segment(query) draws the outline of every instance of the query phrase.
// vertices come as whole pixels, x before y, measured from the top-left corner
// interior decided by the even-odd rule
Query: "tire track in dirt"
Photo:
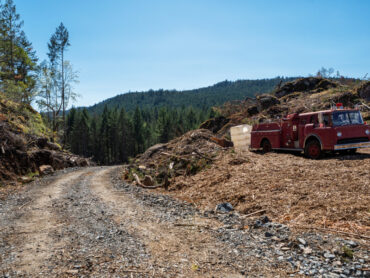
[[[125,228],[118,225],[112,220],[110,208],[95,195],[91,193],[90,186],[95,177],[107,167],[93,167],[87,172],[74,182],[72,187],[66,187],[62,195],[58,200],[54,202],[54,211],[65,224],[57,231],[52,233],[55,242],[63,241],[63,248],[56,250],[55,255],[50,260],[55,267],[51,270],[48,277],[126,277],[131,273],[135,273],[135,277],[146,277],[143,272],[139,271],[140,266],[146,262],[148,256],[142,243],[134,236],[128,233]]]
[[[4,223],[0,223],[0,252],[0,271],[7,277],[187,277],[244,277],[246,270],[256,274],[264,273],[264,277],[269,277],[262,260],[247,254],[240,256],[247,246],[235,245],[229,235],[221,236],[218,231],[225,224],[214,218],[204,217],[192,206],[175,200],[166,196],[125,184],[118,181],[120,171],[119,167],[95,167],[68,173],[61,172],[55,177],[46,177],[38,184],[30,185],[26,191],[16,195],[1,206],[0,212],[5,215]]]
[[[200,212],[191,205],[161,194],[124,183],[118,178],[122,171],[118,165],[114,167],[97,167],[63,171],[26,186],[17,193],[0,202],[0,276],[9,277],[170,277],[250,277],[286,277],[293,273],[299,276],[311,271],[329,273],[334,262],[322,257],[323,250],[331,250],[339,244],[348,244],[335,238],[332,239],[315,234],[302,235],[308,246],[312,248],[314,262],[303,254],[296,240],[287,227],[278,223],[268,222],[261,226],[253,227],[257,222],[251,221],[247,227],[237,214],[220,214],[212,212]],[[364,270],[368,268],[368,264],[358,258],[342,268],[346,270],[363,265]],[[368,251],[358,248],[355,255],[359,258],[368,258]]]
[[[210,225],[216,226],[220,223],[211,223],[213,220],[194,217],[190,221],[194,227],[184,226],[177,226],[172,223],[160,222],[159,218],[153,210],[140,204],[135,197],[122,191],[116,191],[110,181],[111,172],[118,169],[116,168],[110,168],[97,172],[91,180],[91,190],[105,203],[109,206],[111,211],[113,220],[119,225],[124,227],[128,232],[140,238],[146,245],[151,256],[150,264],[142,268],[151,269],[152,277],[236,277],[243,277],[236,272],[238,267],[233,266],[230,262],[221,264],[219,259],[223,257],[226,247],[205,230],[196,227]]]
[[[78,171],[63,175],[59,177],[54,181],[45,186],[35,187],[35,190],[31,190],[30,198],[33,200],[23,208],[26,212],[23,216],[16,220],[13,224],[15,232],[10,237],[10,241],[15,247],[14,251],[16,255],[12,268],[17,270],[18,273],[37,274],[47,265],[48,257],[52,256],[55,250],[62,247],[62,244],[56,242],[48,235],[52,232],[57,230],[60,226],[64,225],[53,212],[53,201],[57,200],[61,195],[65,187],[70,185],[82,175],[85,173],[85,170]]]

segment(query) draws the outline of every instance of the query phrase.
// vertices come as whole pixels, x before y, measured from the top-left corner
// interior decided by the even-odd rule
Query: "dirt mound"
[[[51,132],[44,124],[40,114],[36,111],[28,104],[22,104],[11,101],[5,98],[0,94],[0,122],[7,122],[9,128],[15,131],[34,135],[40,137],[51,135]]]
[[[91,163],[87,159],[76,156],[61,150],[59,146],[50,142],[45,138],[27,134],[13,128],[6,122],[0,121],[0,183],[6,183],[18,181],[29,181],[40,172],[40,167],[44,165],[50,165],[54,170],[61,169],[68,167],[82,166],[86,166]]]
[[[259,112],[260,112],[269,108],[275,105],[280,104],[280,101],[275,97],[271,95],[265,94],[264,94],[256,97],[257,101],[257,107]]]
[[[357,92],[359,97],[366,100],[366,101],[370,101],[370,81],[367,82],[363,84],[358,88],[357,87]]]
[[[140,185],[145,186],[144,181],[148,179],[146,176],[151,176],[154,186],[159,186],[168,187],[174,177],[179,176],[186,176],[193,175],[208,167],[214,162],[215,158],[224,148],[222,145],[228,145],[224,143],[225,139],[217,139],[212,132],[206,129],[198,129],[187,133],[180,137],[173,140],[166,144],[158,144],[151,147],[146,152],[139,156],[129,165],[124,177],[126,180],[135,181]]]
[[[154,184],[165,185],[157,189],[192,203],[205,210],[213,210],[217,204],[229,202],[237,211],[247,214],[262,210],[275,221],[293,226],[298,225],[332,229],[364,234],[370,236],[368,212],[370,176],[368,170],[370,162],[370,150],[363,150],[356,156],[327,157],[318,161],[310,160],[298,155],[275,153],[264,155],[247,152],[242,155],[236,154],[233,150],[221,147],[219,141],[211,131],[197,130],[172,141],[168,144],[157,145],[151,148],[131,165],[125,175],[128,180],[132,180],[132,174],[137,173],[140,177],[139,182],[146,180],[147,175],[154,177]],[[254,99],[246,99],[239,102],[233,101],[215,109],[229,121],[221,128],[222,121],[209,121],[201,127],[217,130],[217,137],[228,138],[230,127],[241,124],[252,124],[263,121],[272,121],[291,113],[299,113],[329,109],[339,101],[349,108],[361,103],[363,110],[364,119],[370,116],[369,104],[366,100],[367,83],[358,88],[354,87],[359,83],[338,84],[322,78],[311,77],[297,80],[286,84],[273,95],[262,95]]]
[[[309,77],[307,78],[303,78],[295,80],[296,81],[289,82],[284,85],[274,93],[276,97],[280,98],[293,93],[300,92],[318,93],[322,91],[327,90],[330,88],[334,88],[338,86],[339,85],[327,79],[316,77]]]
[[[219,116],[219,117],[212,118],[208,120],[201,124],[199,128],[202,129],[206,129],[210,130],[214,133],[216,133],[225,125],[229,122],[229,121],[230,120],[223,116]]]
[[[340,82],[336,82],[326,79],[313,77],[303,78],[285,84],[281,88],[274,92],[257,96],[255,99],[247,98],[242,101],[235,101],[226,103],[220,107],[214,108],[217,112],[225,117],[229,121],[222,127],[217,126],[218,132],[218,136],[228,136],[230,127],[242,124],[247,124],[251,125],[262,122],[269,121],[273,121],[292,113],[301,113],[329,109],[337,103],[342,103],[347,107],[353,107],[361,105],[364,120],[370,120],[370,101],[367,100],[370,89],[370,82],[363,83],[360,87],[356,87],[359,81],[355,80],[346,83]]]
[[[206,210],[213,210],[217,204],[228,202],[239,212],[247,214],[262,210],[275,221],[287,224],[293,227],[298,225],[335,229],[370,236],[370,224],[368,214],[368,205],[370,201],[370,174],[369,170],[370,160],[370,150],[368,149],[355,156],[332,156],[318,161],[310,160],[298,155],[279,153],[272,153],[264,155],[248,152],[244,154],[236,154],[230,151],[224,151],[210,167],[192,176],[178,176],[174,178],[167,192],[173,196],[191,202],[196,203],[199,208]]]
[[[28,182],[32,180],[34,176],[38,175],[42,172],[39,167],[50,165],[54,170],[77,166],[85,166],[90,164],[89,160],[71,154],[61,150],[60,146],[51,142],[47,139],[52,133],[44,124],[40,114],[29,105],[17,103],[9,100],[0,95],[0,184],[20,182]],[[49,169],[47,166],[42,168]],[[51,172],[50,170],[45,172]]]
[[[192,131],[166,144],[159,144],[152,147],[130,164],[125,171],[124,178],[141,186],[158,190],[158,191],[195,204],[199,208],[206,211],[213,210],[219,203],[230,203],[239,213],[248,214],[263,211],[270,218],[277,222],[286,224],[292,227],[309,227],[321,229],[326,229],[370,236],[368,213],[368,204],[370,200],[370,174],[368,170],[370,163],[370,149],[361,150],[357,155],[338,156],[332,155],[319,160],[309,160],[300,155],[277,153],[271,153],[263,155],[251,152],[240,154],[235,153],[233,149],[221,147],[211,131],[203,130]]]

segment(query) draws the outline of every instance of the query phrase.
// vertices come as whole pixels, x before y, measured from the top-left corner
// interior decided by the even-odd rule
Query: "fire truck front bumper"
[[[370,148],[370,141],[366,142],[356,143],[343,144],[339,144],[334,146],[334,150],[345,150],[349,149],[364,148]]]

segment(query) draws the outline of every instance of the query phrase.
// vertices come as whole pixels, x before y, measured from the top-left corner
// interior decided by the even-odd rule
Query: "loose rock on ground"
[[[176,200],[171,197],[122,182],[120,176],[122,171],[120,167],[96,167],[59,172],[26,186],[23,190],[0,201],[0,259],[1,265],[0,272],[3,277],[161,277],[271,277],[298,277],[302,276],[325,277],[367,277],[369,265],[369,252],[361,240],[349,239],[309,231],[298,234],[290,230],[288,226],[274,222],[262,214],[254,217],[244,217],[235,211],[218,213],[214,210],[205,211],[199,210],[192,204]]]

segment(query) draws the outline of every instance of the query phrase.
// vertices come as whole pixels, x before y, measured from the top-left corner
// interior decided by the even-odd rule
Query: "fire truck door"
[[[290,121],[287,119],[283,119],[282,125],[281,128],[282,131],[281,136],[281,146],[284,148],[290,147],[289,146],[291,142],[291,128]]]
[[[299,137],[298,136],[298,131],[299,119],[293,119],[292,122],[292,137],[291,135],[292,141],[297,141]]]

